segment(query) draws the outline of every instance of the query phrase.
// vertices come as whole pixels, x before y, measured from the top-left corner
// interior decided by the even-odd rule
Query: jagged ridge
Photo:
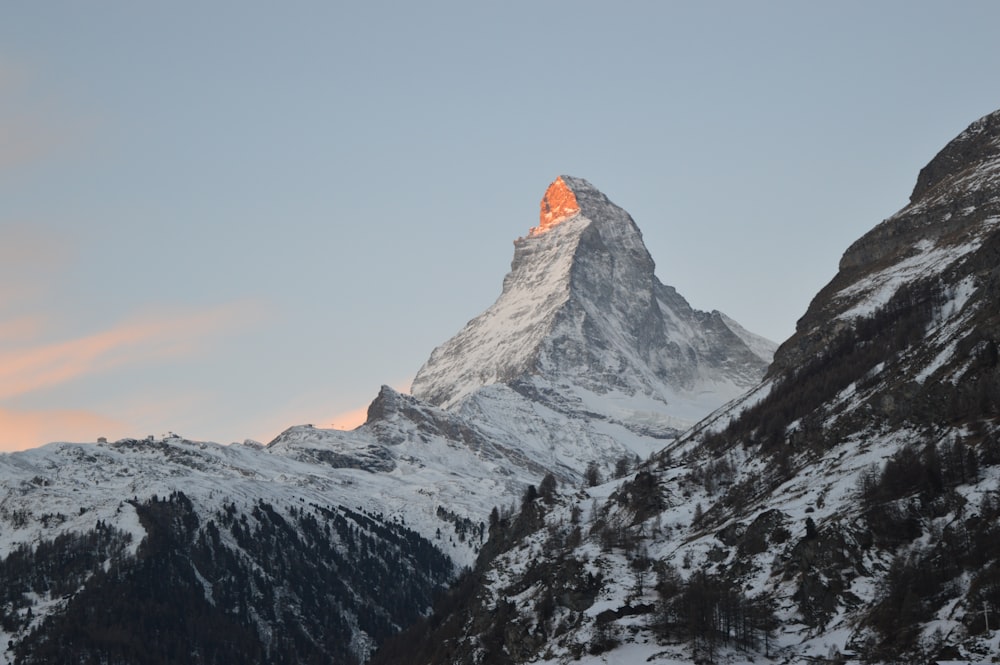
[[[922,173],[910,204],[854,244],[846,253],[837,276],[814,299],[792,338],[782,345],[766,378],[753,391],[705,420],[629,478],[543,500],[526,496],[518,515],[495,520],[479,570],[424,629],[439,627],[425,640],[409,647],[418,662],[488,663],[713,662],[738,663],[765,658],[791,662],[983,662],[1000,651],[1000,560],[995,545],[1000,529],[1000,155],[996,150],[1000,111],[977,122],[946,147]]]
[[[673,288],[664,285],[654,276],[655,265],[632,218],[585,180],[562,175],[557,181],[571,192],[578,209],[544,231],[515,241],[515,255],[498,300],[450,340],[436,349],[411,384],[414,396],[450,410],[482,387],[502,382],[563,413],[602,417],[629,425],[632,420],[626,400],[639,397],[643,407],[631,410],[657,414],[662,422],[670,422],[675,431],[711,411],[758,381],[769,361],[773,345],[745,331],[719,312],[696,312]],[[641,430],[648,422],[634,423]]]
[[[78,662],[80,657],[114,662],[130,652],[139,661],[190,647],[184,662],[286,662],[363,660],[379,640],[426,607],[432,589],[448,576],[437,548],[458,568],[474,561],[491,509],[516,501],[531,485],[580,482],[591,463],[599,474],[656,450],[694,414],[703,415],[762,372],[770,346],[719,313],[696,312],[672,289],[659,284],[637,228],[627,214],[581,179],[564,178],[540,210],[545,231],[517,241],[511,275],[481,334],[433,355],[432,361],[464,378],[458,392],[424,401],[434,390],[407,397],[385,386],[370,407],[367,424],[349,433],[296,425],[268,444],[221,445],[178,438],[56,445],[0,457],[0,581],[23,576],[5,573],[72,559],[78,563],[26,586],[9,586],[0,611],[0,635],[23,662]],[[214,634],[230,636],[231,646],[202,644]],[[154,641],[151,622],[172,633],[169,639]],[[90,610],[97,605],[108,610],[98,617]]]

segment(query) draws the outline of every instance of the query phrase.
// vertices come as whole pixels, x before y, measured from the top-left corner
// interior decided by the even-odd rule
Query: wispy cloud
[[[15,348],[0,348],[0,401],[55,386],[118,367],[165,360],[190,354],[203,345],[209,335],[246,321],[253,314],[253,307],[241,304],[204,310],[168,314],[161,313],[122,323],[109,329],[79,338],[38,345],[19,345]],[[15,327],[28,324],[8,323]]]
[[[97,436],[118,437],[150,432],[149,423],[173,420],[169,409],[177,407],[158,385],[124,393],[120,385],[105,394],[79,388],[113,383],[114,373],[132,369],[161,367],[191,361],[218,348],[247,324],[260,320],[264,308],[259,303],[241,302],[212,307],[168,307],[154,303],[142,311],[120,310],[104,323],[88,325],[65,304],[79,301],[83,283],[70,283],[71,268],[79,276],[80,246],[73,233],[85,234],[57,221],[32,218],[30,208],[15,218],[0,211],[0,450],[23,449],[56,440],[94,440]],[[78,105],[67,105],[27,67],[0,56],[0,179],[22,172],[31,173],[38,164],[61,166],[67,153],[90,145],[87,139],[93,129]],[[197,410],[205,412],[214,395],[206,397]],[[185,398],[193,391],[182,389]]]
[[[93,441],[98,435],[114,439],[136,434],[136,425],[85,410],[59,408],[25,410],[13,403],[26,395],[32,397],[34,402],[44,401],[44,392],[75,381],[84,381],[121,368],[140,367],[194,356],[211,350],[225,334],[258,318],[263,308],[253,303],[238,303],[208,309],[175,311],[160,310],[124,321],[109,328],[84,336],[47,343],[35,343],[33,335],[48,327],[42,318],[28,316],[0,322],[0,450],[17,450],[36,446],[56,440]],[[164,404],[147,407],[162,412]],[[128,409],[115,410],[128,418]]]

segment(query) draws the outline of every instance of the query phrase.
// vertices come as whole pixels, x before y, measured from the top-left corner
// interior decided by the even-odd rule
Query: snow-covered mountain
[[[396,663],[405,643],[410,663],[609,663],[992,662],[1000,652],[1000,324],[1000,110],[976,122],[954,139],[921,172],[908,205],[853,244],[845,253],[836,277],[817,295],[759,386],[699,423],[631,476],[597,487],[540,498],[526,495],[518,514],[494,522],[476,570],[458,585],[439,613],[386,646],[374,663]]]
[[[580,482],[591,464],[602,475],[658,450],[685,425],[711,412],[762,377],[774,346],[717,312],[697,312],[653,275],[653,264],[630,217],[583,180],[557,179],[543,198],[541,225],[517,242],[513,264],[498,302],[432,355],[414,383],[413,397],[384,387],[370,406],[367,423],[352,432],[293,426],[266,446],[251,442],[226,446],[176,437],[83,444],[60,443],[0,458],[0,636],[9,646],[0,663],[116,662],[355,662],[364,660],[376,645],[426,611],[435,590],[476,559],[492,509],[509,516],[528,487]]]
[[[568,415],[617,422],[639,433],[672,436],[756,383],[773,356],[774,344],[748,332],[722,313],[695,311],[673,288],[663,285],[654,274],[655,266],[631,217],[585,180],[562,175],[551,184],[542,200],[540,225],[515,242],[514,258],[497,302],[433,352],[412,383],[412,393],[416,398],[455,411],[472,410],[482,387],[502,384],[533,401]]]

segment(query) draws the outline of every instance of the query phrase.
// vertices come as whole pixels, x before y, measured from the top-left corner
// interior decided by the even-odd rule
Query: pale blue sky
[[[1000,106],[1000,4],[993,2],[703,2],[145,3],[107,2],[7,3],[0,16],[0,364],[0,447],[176,431],[190,437],[228,442],[249,437],[265,441],[290,424],[331,425],[342,412],[366,406],[383,382],[403,387],[435,347],[495,300],[512,254],[511,241],[537,223],[538,202],[549,182],[562,173],[586,178],[631,213],[642,230],[662,281],[675,287],[698,309],[720,309],[754,331],[782,342],[851,241],[904,205],[920,168],[967,124]]]

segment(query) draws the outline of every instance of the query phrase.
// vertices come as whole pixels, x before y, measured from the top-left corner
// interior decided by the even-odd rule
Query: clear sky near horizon
[[[512,241],[537,223],[539,200],[550,181],[563,173],[588,179],[634,217],[657,264],[657,275],[700,309],[724,311],[752,331],[782,342],[852,241],[905,204],[921,167],[967,124],[1000,107],[1000,2],[426,2],[12,2],[0,9],[0,451],[53,442],[166,433],[225,443],[250,438],[266,442],[290,424],[352,426],[383,383],[404,389],[431,351],[494,302],[512,256]]]

